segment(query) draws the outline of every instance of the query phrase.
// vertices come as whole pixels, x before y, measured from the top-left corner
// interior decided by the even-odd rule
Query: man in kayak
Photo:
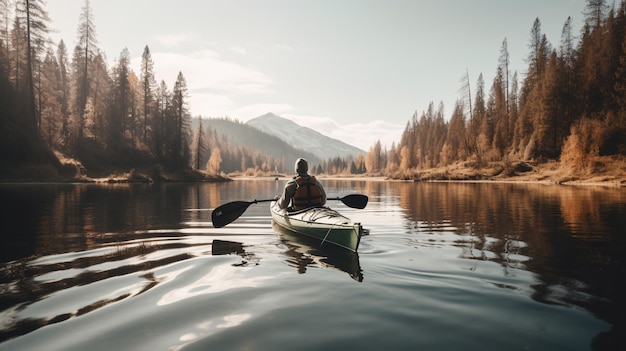
[[[315,177],[308,175],[308,162],[303,158],[298,158],[295,163],[295,172],[298,174],[285,184],[284,190],[282,195],[278,195],[274,198],[278,203],[281,208],[287,208],[296,211],[310,207],[321,206],[325,205],[327,199],[325,191],[321,183]]]

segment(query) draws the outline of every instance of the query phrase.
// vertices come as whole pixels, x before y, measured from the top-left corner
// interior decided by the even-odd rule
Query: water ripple
[[[211,251],[211,245],[207,244],[206,239],[199,242],[192,237],[179,236],[173,237],[137,232],[129,235],[125,234],[119,236],[133,239],[126,241],[113,241],[106,239],[91,250],[52,255],[7,263],[0,271],[0,308],[3,324],[0,334],[0,342],[30,332],[46,325],[54,324],[89,313],[125,299],[139,295],[153,288],[162,281],[153,274],[154,270],[179,262],[187,261]]]

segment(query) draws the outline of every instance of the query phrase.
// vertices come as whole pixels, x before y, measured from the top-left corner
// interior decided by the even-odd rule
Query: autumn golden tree
[[[206,167],[208,172],[214,174],[215,174],[219,173],[222,160],[221,155],[219,148],[214,148],[212,151]]]
[[[444,165],[446,165],[463,158],[467,157],[464,140],[465,138],[465,117],[463,111],[464,110],[462,102],[457,100],[455,107],[448,126],[446,140],[443,147],[441,158]]]

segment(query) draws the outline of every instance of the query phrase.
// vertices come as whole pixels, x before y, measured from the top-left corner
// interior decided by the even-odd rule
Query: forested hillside
[[[585,24],[580,33],[574,33],[570,17],[564,23],[560,40],[554,47],[542,32],[540,19],[536,18],[530,31],[528,65],[526,72],[511,72],[509,68],[510,59],[505,37],[501,45],[494,81],[487,87],[481,73],[475,85],[471,84],[469,74],[465,75],[463,87],[465,98],[457,101],[448,120],[444,115],[444,106],[431,104],[421,115],[416,112],[408,122],[401,139],[388,150],[381,150],[379,145],[373,145],[368,154],[369,164],[368,171],[377,171],[398,177],[415,177],[423,170],[467,161],[477,169],[495,161],[510,167],[516,161],[544,162],[552,160],[557,161],[574,173],[593,172],[605,166],[607,159],[598,162],[598,157],[604,156],[619,160],[626,152],[626,4],[623,0],[618,7],[610,8],[605,0],[589,0],[585,9],[581,9],[585,17]]]
[[[228,118],[194,118],[192,123],[193,129],[193,135],[191,147],[192,167],[200,170],[205,169],[211,173],[222,172],[227,174],[242,173],[249,175],[264,175],[280,173],[293,173],[293,162],[300,157],[307,158],[314,174],[360,174],[365,173],[364,154],[358,154],[355,158],[350,155],[343,157],[334,157],[323,160],[311,151],[297,149],[274,135],[270,135],[250,125]]]
[[[292,172],[293,162],[299,157],[305,157],[313,164],[319,164],[321,160],[311,153],[296,149],[274,136],[270,135],[239,121],[226,118],[211,118],[205,119],[193,118],[194,130],[192,148],[192,159],[193,167],[199,169],[207,169],[213,172],[218,171],[227,173],[240,172],[246,172],[253,175],[259,173]],[[219,154],[220,164],[215,163]]]

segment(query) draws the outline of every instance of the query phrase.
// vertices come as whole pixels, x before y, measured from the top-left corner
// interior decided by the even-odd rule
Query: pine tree
[[[508,133],[509,129],[509,117],[508,94],[509,77],[508,68],[509,60],[506,38],[502,44],[500,61],[492,88],[492,109],[489,115],[493,126],[492,145],[493,148],[501,157],[504,153],[506,148],[510,142],[510,137]]]
[[[456,101],[455,108],[450,119],[446,140],[442,152],[443,165],[449,164],[466,156],[466,151],[464,147],[464,140],[466,132],[465,129],[465,117],[463,111],[464,107],[462,101]]]
[[[626,119],[626,36],[625,34],[621,44],[621,52],[619,55],[619,64],[616,70],[616,80],[613,93],[616,104],[616,109],[621,116],[623,120]],[[626,128],[626,125],[621,126]]]
[[[189,129],[188,91],[186,81],[181,71],[179,73],[173,89],[171,101],[174,132],[173,149],[173,160],[175,167],[184,167],[188,162],[186,161],[189,157],[188,139]],[[242,164],[247,163],[242,161]]]
[[[561,114],[560,107],[558,89],[557,62],[556,53],[554,50],[548,61],[543,79],[539,109],[538,113],[534,121],[534,130],[533,137],[535,144],[535,157],[545,157],[551,159],[557,158],[560,150],[560,146],[558,128],[558,119]]]
[[[170,94],[167,86],[164,80],[162,80],[156,92],[155,106],[156,105],[155,111],[154,128],[154,149],[157,158],[161,159],[163,155],[164,145],[165,140],[164,133],[166,116],[168,115],[169,108]]]
[[[103,53],[99,51],[92,61],[90,68],[92,78],[90,84],[91,97],[93,113],[93,128],[92,133],[95,139],[106,142],[106,120],[107,118],[106,113],[108,109],[109,99],[113,83],[108,71],[106,64],[106,60]]]
[[[477,140],[478,155],[479,163],[483,163],[492,160],[492,152],[494,143],[495,125],[497,118],[496,114],[498,113],[499,102],[502,96],[501,87],[501,78],[502,76],[499,68],[492,84],[489,96],[487,101],[485,115],[480,126],[480,131]]]
[[[537,17],[532,26],[529,45],[530,51],[527,57],[528,67],[528,72],[520,90],[519,105],[519,116],[515,125],[513,151],[517,153],[524,159],[531,157],[535,151],[535,143],[537,140],[531,137],[534,133],[535,125],[536,120],[540,114],[540,109],[543,87],[541,86],[543,77],[546,67],[548,56],[551,50],[551,46],[546,37],[541,31],[541,22]]]
[[[0,72],[7,75],[11,70],[11,62],[9,58],[9,52],[11,40],[10,32],[11,20],[11,8],[9,0],[0,0]]]
[[[133,70],[129,68],[128,78],[129,94],[129,113],[128,130],[130,134],[130,140],[135,146],[138,145],[136,137],[136,134],[140,128],[140,124],[137,117],[138,113],[137,109],[140,104],[139,99],[141,89],[138,77]]]
[[[543,73],[547,62],[548,56],[551,50],[550,46],[545,35],[541,30],[541,21],[536,17],[531,30],[531,35],[529,45],[530,51],[526,60],[529,64],[526,79],[522,87],[521,100],[522,105],[526,104],[526,99],[536,84],[538,84]]]
[[[587,0],[586,9],[582,12],[585,16],[585,23],[589,25],[592,28],[599,28],[602,24],[606,16],[609,7],[606,3],[606,0]]]
[[[83,116],[85,108],[90,92],[90,72],[89,68],[92,60],[97,54],[97,43],[95,27],[93,16],[89,0],[85,0],[79,19],[79,24],[77,33],[78,37],[73,61],[74,69],[75,88],[74,95],[74,103],[73,112],[77,119],[78,139],[82,138],[85,121]]]
[[[416,134],[414,131],[417,126],[418,122],[417,110],[413,115],[412,119],[406,125],[401,137],[400,143],[399,147],[404,147],[408,149],[406,160],[406,169],[414,167],[417,165],[417,141]]]
[[[429,134],[429,138],[432,142],[429,142],[429,158],[431,161],[431,167],[437,166],[441,164],[441,151],[443,148],[446,138],[447,134],[447,126],[444,119],[444,107],[443,102],[440,102]]]
[[[61,40],[57,47],[57,61],[59,72],[59,83],[61,91],[60,102],[60,116],[59,116],[61,127],[61,140],[58,146],[61,150],[68,152],[67,143],[70,137],[69,126],[70,121],[69,108],[70,87],[69,80],[69,63],[68,52],[63,40]]]
[[[573,122],[575,118],[574,114],[577,109],[576,98],[576,85],[575,64],[575,56],[574,39],[572,31],[571,17],[568,17],[563,27],[562,32],[558,55],[559,63],[559,67],[558,76],[560,80],[560,94],[559,98],[562,105],[561,111],[562,119],[562,127],[564,130],[564,135],[568,133],[569,127]]]
[[[474,108],[472,112],[466,134],[466,141],[470,154],[478,155],[477,142],[483,119],[485,118],[486,110],[484,90],[484,80],[482,72],[477,79],[476,88],[476,94],[474,98]]]
[[[146,45],[143,52],[142,57],[141,65],[140,82],[142,90],[142,97],[143,135],[143,141],[147,146],[148,142],[148,135],[149,125],[154,122],[151,121],[154,107],[154,96],[156,88],[156,83],[154,71],[154,65],[149,47]]]
[[[25,23],[26,33],[26,57],[27,99],[29,119],[29,124],[33,130],[37,130],[39,122],[38,113],[36,106],[35,87],[34,66],[40,64],[40,56],[44,50],[47,39],[46,36],[49,31],[47,25],[49,21],[48,15],[41,0],[22,0],[17,2],[16,11],[16,18],[21,18],[20,22]]]
[[[516,70],[513,75],[511,82],[508,101],[509,120],[507,134],[509,137],[507,144],[508,148],[509,146],[513,151],[513,145],[515,145],[514,136],[515,127],[517,123],[519,116],[519,100],[518,75]]]
[[[110,107],[108,127],[108,145],[115,145],[125,141],[125,134],[128,129],[127,122],[127,117],[130,111],[130,86],[129,82],[130,68],[130,59],[128,50],[124,49],[121,53],[116,66],[113,70],[114,77],[113,80],[113,99]]]
[[[506,37],[502,43],[500,53],[499,64],[500,70],[502,73],[502,82],[501,82],[503,93],[503,105],[502,109],[504,113],[504,129],[503,131],[504,147],[500,147],[501,151],[510,143],[509,126],[510,122],[509,99],[510,74],[509,70],[510,60],[508,49],[508,43]]]
[[[201,166],[205,164],[204,160],[206,160],[207,144],[205,133],[203,126],[203,121],[202,117],[198,117],[199,125],[195,130],[192,138],[191,153],[192,168],[197,170],[201,170]]]
[[[59,66],[52,49],[49,49],[44,60],[42,68],[42,74],[40,92],[41,90],[40,109],[41,122],[39,128],[43,139],[50,148],[58,148],[62,139],[62,119],[58,118],[62,115],[62,107],[61,105],[63,93],[61,83]]]
[[[27,94],[24,89],[27,79],[25,66],[27,61],[27,47],[26,43],[27,39],[25,24],[20,17],[15,15],[10,35],[11,42],[9,46],[10,63],[9,65],[10,73],[9,75],[16,93],[19,98],[18,105],[22,103],[26,98]]]

